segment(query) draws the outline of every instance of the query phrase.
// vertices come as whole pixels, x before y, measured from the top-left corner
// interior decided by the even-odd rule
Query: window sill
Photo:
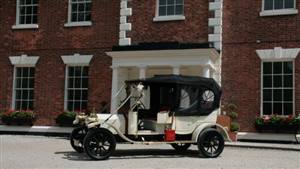
[[[155,22],[168,21],[176,21],[185,20],[185,16],[181,15],[177,15],[179,16],[157,16],[153,18],[154,23]]]
[[[260,12],[260,16],[272,16],[287,15],[293,15],[298,14],[298,10],[296,9],[284,9],[280,10],[267,10]]]
[[[92,26],[92,22],[88,21],[84,22],[69,22],[64,24],[65,27],[72,27],[87,26]]]
[[[39,28],[38,24],[15,24],[17,25],[13,25],[12,28],[13,29],[38,29]]]

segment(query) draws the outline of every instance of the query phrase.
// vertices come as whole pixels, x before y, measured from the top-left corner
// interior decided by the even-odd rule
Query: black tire
[[[224,148],[224,140],[223,136],[215,129],[211,128],[203,131],[198,138],[198,148],[201,156],[209,158],[215,158],[219,156],[222,152]]]
[[[183,152],[187,150],[191,145],[192,144],[186,143],[177,143],[179,144],[175,143],[172,143],[171,145],[175,150],[179,152]]]
[[[89,130],[85,127],[83,126],[79,127],[78,127],[73,130],[70,135],[70,142],[73,149],[79,153],[83,153],[84,151],[83,145],[83,141],[88,131]]]
[[[88,156],[95,160],[104,160],[110,157],[110,156],[115,150],[116,144],[116,140],[114,135],[108,130],[103,128],[98,128],[100,129],[94,129],[89,131],[84,140],[84,149]]]

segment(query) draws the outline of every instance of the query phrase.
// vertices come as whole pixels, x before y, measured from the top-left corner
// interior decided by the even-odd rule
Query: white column
[[[118,93],[118,67],[111,67],[113,71],[112,72],[112,82],[111,97],[111,113],[112,113],[117,109],[118,105],[118,97],[116,97],[117,91]]]
[[[209,66],[204,66],[202,72],[202,76],[208,78],[210,78],[211,74],[211,71]]]
[[[180,73],[180,65],[173,65],[173,74],[175,75],[179,75]]]
[[[145,65],[141,65],[143,66],[139,66],[139,79],[145,79],[146,77],[146,70],[147,66]]]

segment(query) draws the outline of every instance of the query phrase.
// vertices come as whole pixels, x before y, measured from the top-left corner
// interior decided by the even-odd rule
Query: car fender
[[[218,131],[219,131],[222,136],[223,136],[224,140],[232,142],[231,141],[231,140],[226,129],[222,126],[218,124],[208,123],[204,123],[200,125],[194,130],[194,131],[192,135],[192,141],[193,141],[197,142],[198,140],[199,135],[206,129],[209,128],[214,128]]]

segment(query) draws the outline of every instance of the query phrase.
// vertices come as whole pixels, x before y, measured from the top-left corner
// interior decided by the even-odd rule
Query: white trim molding
[[[185,16],[181,15],[176,15],[172,16],[157,16],[153,18],[154,23],[155,22],[168,21],[176,21],[185,20]]]
[[[128,23],[128,17],[132,15],[132,8],[128,8],[128,2],[131,0],[121,0],[120,5],[120,23],[119,27],[120,31],[119,34],[119,44],[120,46],[124,46],[131,45],[131,38],[127,37],[126,34],[127,32],[132,30],[132,28],[131,23]]]
[[[208,35],[208,41],[212,43],[213,47],[214,47],[218,50],[222,50],[222,12],[223,0],[214,0],[213,2],[209,2],[209,11],[210,11],[214,12],[214,16],[213,18],[209,18],[208,22],[208,26],[213,28],[213,32],[209,34]]]
[[[272,16],[287,15],[293,15],[298,14],[298,10],[296,9],[283,9],[279,10],[265,10],[260,12],[260,16]]]
[[[71,66],[86,66],[84,65],[88,66],[93,56],[94,55],[81,55],[77,53],[73,55],[67,55],[61,56],[62,60],[63,60],[64,64]]]
[[[276,47],[273,49],[268,49],[256,50],[257,55],[259,56],[261,60],[265,61],[272,60],[270,61],[278,60],[276,61],[290,60],[294,60],[298,55],[300,51],[300,48],[287,48],[285,49],[281,47]]]
[[[17,24],[15,25],[14,26],[13,24],[12,29],[38,29],[39,27],[39,25],[37,24]]]
[[[64,24],[64,27],[71,27],[86,26],[92,26],[92,22],[90,21],[84,21],[82,22],[69,22]]]
[[[17,67],[34,67],[38,61],[39,57],[40,56],[32,56],[23,55],[19,56],[11,56],[9,57],[11,64]]]

